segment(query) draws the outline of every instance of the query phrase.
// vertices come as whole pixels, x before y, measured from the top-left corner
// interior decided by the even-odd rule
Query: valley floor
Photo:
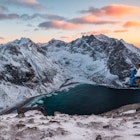
[[[19,116],[18,114],[14,114],[2,115],[0,117],[0,140],[139,140],[140,138],[140,114],[139,110],[138,113],[134,108],[130,108],[130,110],[123,110],[123,112],[121,107],[121,111],[119,115],[115,112],[114,111],[112,115],[110,113],[102,116],[91,115],[89,116],[84,116],[72,115],[74,116],[63,114],[58,114],[54,116],[44,116],[41,112],[37,111],[30,111],[26,112],[24,117]]]

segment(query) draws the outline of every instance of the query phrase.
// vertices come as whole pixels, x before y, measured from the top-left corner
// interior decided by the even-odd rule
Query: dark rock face
[[[130,76],[131,70],[136,67],[137,67],[138,63],[139,65],[140,57],[138,56],[139,52],[139,49],[137,54],[132,52],[126,48],[126,46],[120,42],[114,47],[115,48],[111,51],[108,61],[108,63],[107,63],[111,73],[120,76],[118,77],[122,80],[126,77]]]
[[[1,65],[0,74],[0,80],[3,81],[1,80],[8,82],[18,85],[22,86],[26,86],[30,88],[32,88],[39,84],[46,83],[52,83],[53,81],[53,79],[57,73],[57,69],[53,67],[53,63],[51,67],[50,64],[51,63],[46,56],[46,52],[41,48],[39,47],[29,39],[28,40],[20,39],[22,40],[17,40],[14,42],[9,43],[5,45],[0,46],[0,61]],[[48,61],[48,66],[47,63],[43,65],[41,65],[45,68],[40,67],[38,62],[41,62],[43,64],[45,60]]]
[[[11,53],[13,55],[19,56],[17,55],[21,54],[20,49],[18,46],[12,46],[12,45],[8,47],[9,49],[9,53]]]
[[[125,61],[126,57],[125,54],[127,55],[125,46],[121,43],[120,43],[116,46],[115,47],[110,54],[108,61],[108,63],[107,63],[111,73],[115,75],[118,75],[121,80],[124,78],[129,76],[130,74],[130,69],[133,67]]]
[[[32,80],[35,75],[34,70],[31,68],[30,67],[28,72],[24,71],[23,71],[19,68],[11,65],[11,64],[3,66],[5,67],[5,71],[1,73],[3,74],[2,75],[3,79],[12,83],[19,84],[17,85],[22,85],[22,84]],[[26,68],[28,68],[27,66]]]

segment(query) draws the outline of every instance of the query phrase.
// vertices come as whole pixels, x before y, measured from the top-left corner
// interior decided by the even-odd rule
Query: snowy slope
[[[46,44],[44,44],[41,46],[46,52],[49,58],[50,58],[58,64],[60,65],[60,66],[64,71],[65,75],[72,79],[71,81],[75,82],[84,81],[99,84],[109,85],[117,87],[121,87],[125,86],[125,83],[127,83],[129,79],[128,78],[132,69],[135,68],[140,61],[140,50],[134,46],[130,44],[125,43],[123,40],[119,40],[112,38],[110,38],[104,35],[98,35],[94,36],[92,35],[90,36],[84,36],[69,43],[65,43],[61,41],[57,40],[52,40]]]
[[[1,127],[0,135],[0,139],[3,140],[19,139],[30,140],[32,139],[37,140],[41,140],[39,139],[46,140],[102,140],[100,139],[107,140],[139,140],[140,138],[140,130],[139,132],[140,126],[140,112],[137,112],[135,107],[131,109],[130,105],[129,108],[126,112],[123,108],[118,109],[118,112],[121,111],[121,113],[117,113],[118,116],[115,117],[115,113],[111,113],[110,116],[102,115],[104,116],[97,116],[93,115],[87,116],[86,115],[80,116],[74,115],[58,114],[54,116],[43,116],[41,112],[35,111],[30,111],[25,113],[25,117],[21,117],[16,114],[14,114],[4,115],[0,116],[0,129]]]
[[[50,92],[58,89],[64,82],[64,78],[61,70],[58,65],[54,64],[51,60],[46,57],[46,53],[34,43],[29,39],[23,38],[20,40],[16,40],[7,44],[3,45],[1,45],[0,50],[0,110],[5,109],[16,104],[30,97]]]

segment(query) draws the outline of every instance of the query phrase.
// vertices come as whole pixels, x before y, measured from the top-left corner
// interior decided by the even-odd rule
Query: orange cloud
[[[110,16],[115,17],[113,16],[118,17],[122,17],[128,15],[136,15],[140,14],[140,8],[138,7],[133,6],[119,5],[109,5],[111,6],[107,6],[103,8],[102,7],[102,12],[105,16],[106,15]]]
[[[116,30],[113,32],[117,33],[126,32],[129,30],[125,30],[121,29],[123,30]]]
[[[87,15],[89,16],[82,17],[81,20],[82,21],[86,23],[91,23],[98,22],[99,21],[97,17],[93,15]]]
[[[140,21],[129,21],[127,22],[122,26],[126,28],[133,27],[140,27]]]
[[[128,16],[132,15],[132,16],[136,15],[140,15],[140,7],[133,6],[121,5],[113,4],[115,5],[110,5],[103,7],[99,9],[97,8],[91,7],[87,10],[84,10],[80,12],[83,13],[90,13],[97,16],[104,16],[117,17],[121,17]]]
[[[81,25],[77,25],[70,23],[69,23],[62,21],[50,21],[48,22],[44,22],[39,24],[38,27],[44,28],[47,29],[58,29],[67,30],[71,30],[78,29],[82,27]]]

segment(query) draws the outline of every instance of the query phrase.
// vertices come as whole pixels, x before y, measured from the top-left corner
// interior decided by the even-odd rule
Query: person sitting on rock
[[[136,69],[132,70],[131,75],[131,77],[129,87],[133,87],[134,85],[135,79],[136,81],[136,76],[135,75],[137,74],[137,70]]]

